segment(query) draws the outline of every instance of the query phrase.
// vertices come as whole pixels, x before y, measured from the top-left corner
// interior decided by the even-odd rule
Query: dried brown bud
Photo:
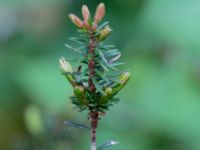
[[[104,3],[100,3],[97,8],[95,14],[94,18],[94,22],[97,24],[102,20],[105,14],[105,7]]]
[[[73,14],[69,14],[69,17],[74,24],[80,28],[84,27],[83,26],[83,22],[78,18],[80,17],[77,17],[77,16]]]

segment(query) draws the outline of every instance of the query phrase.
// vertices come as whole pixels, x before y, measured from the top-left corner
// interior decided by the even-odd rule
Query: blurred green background
[[[98,145],[107,140],[115,140],[121,143],[110,148],[110,150],[200,150],[200,144],[200,21],[200,0],[110,0],[95,1],[79,0],[0,0],[0,150],[89,150],[89,133],[83,130],[70,128],[63,124],[64,120],[69,120],[81,123],[88,124],[86,112],[81,113],[74,111],[68,97],[73,94],[69,84],[61,74],[58,65],[58,59],[62,56],[70,59],[72,54],[64,45],[68,38],[76,34],[75,28],[67,17],[69,13],[73,12],[80,16],[82,4],[87,4],[93,13],[98,3],[103,1],[106,5],[107,13],[104,21],[109,20],[111,26],[114,30],[106,42],[116,45],[123,53],[122,60],[127,63],[123,67],[130,70],[132,77],[129,83],[119,95],[121,101],[110,110],[105,117],[101,119],[98,131]]]

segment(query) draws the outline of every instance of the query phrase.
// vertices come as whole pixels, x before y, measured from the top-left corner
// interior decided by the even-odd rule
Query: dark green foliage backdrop
[[[130,81],[120,94],[121,101],[100,121],[98,133],[98,145],[109,139],[117,140],[121,143],[109,149],[116,150],[200,150],[200,123],[199,119],[200,109],[200,32],[199,28],[200,24],[200,0],[185,1],[177,0],[162,1],[158,0],[105,0],[107,14],[104,20],[109,20],[111,25],[114,30],[107,42],[115,45],[121,49],[123,54],[122,61],[126,62],[124,69],[129,68],[133,76]],[[64,120],[76,121],[87,125],[87,114],[74,111],[68,97],[73,93],[69,84],[61,74],[58,65],[58,59],[62,56],[68,58],[73,54],[64,45],[69,37],[75,35],[75,28],[67,17],[69,12],[73,12],[80,15],[81,4],[87,4],[93,12],[100,1],[60,0],[37,0],[33,1],[21,0],[16,1],[8,0],[0,0],[0,149],[5,150],[69,150],[78,149],[83,150],[88,149],[89,137],[88,131],[73,129],[63,125]]]

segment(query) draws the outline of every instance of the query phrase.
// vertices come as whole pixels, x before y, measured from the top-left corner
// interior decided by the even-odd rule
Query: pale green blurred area
[[[200,144],[200,21],[200,0],[168,0],[164,1],[158,0],[105,0],[107,14],[104,20],[109,20],[111,26],[114,30],[107,42],[114,45],[122,50],[123,55],[122,59],[126,64],[122,69],[129,69],[132,75],[131,80],[119,95],[121,101],[110,110],[100,121],[98,133],[98,145],[108,140],[115,140],[121,142],[109,150],[200,150]],[[62,56],[71,59],[73,53],[63,46],[68,37],[76,35],[75,28],[69,20],[67,16],[71,11],[80,16],[81,4],[87,4],[93,13],[99,1],[61,0],[0,0],[0,150],[87,150],[89,146],[89,133],[84,130],[70,128],[64,125],[64,120],[69,120],[84,124],[88,124],[86,112],[76,112],[70,102],[68,97],[72,94],[72,89],[69,84],[61,74],[58,65],[58,59]]]

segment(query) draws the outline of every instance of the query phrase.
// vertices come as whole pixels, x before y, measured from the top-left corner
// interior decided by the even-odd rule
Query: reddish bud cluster
[[[105,14],[105,5],[102,3],[100,3],[97,8],[95,13],[94,20],[94,21],[90,23],[91,15],[90,17],[90,12],[87,6],[85,5],[82,6],[82,8],[83,22],[80,18],[73,14],[70,14],[69,17],[74,24],[78,27],[80,28],[84,28],[89,29],[96,30],[97,26],[97,25],[103,18]]]

